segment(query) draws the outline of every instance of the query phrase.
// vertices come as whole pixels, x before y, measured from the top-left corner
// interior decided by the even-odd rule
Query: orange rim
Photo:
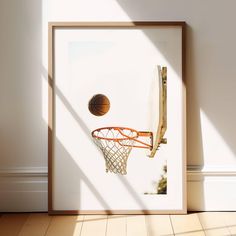
[[[141,148],[146,148],[152,150],[153,146],[153,134],[152,132],[148,132],[138,131],[134,129],[125,127],[101,127],[103,128],[94,129],[96,130],[92,131],[92,137],[99,139],[105,140],[118,142],[120,145],[132,147]],[[124,137],[122,138],[109,138],[97,135],[95,133],[100,131],[103,130],[108,130],[110,129],[116,130]],[[138,145],[131,145],[123,144],[120,142],[124,140],[132,140],[141,144],[142,144],[142,146]],[[144,142],[137,139],[138,137],[142,137],[140,136],[146,137],[150,137],[151,141],[150,144]],[[129,136],[125,134],[124,134],[122,130],[129,130],[135,134],[134,136]]]
[[[117,142],[120,141],[125,140],[138,138],[136,137],[140,136],[138,135],[138,131],[135,130],[135,129],[124,127],[101,127],[103,128],[94,129],[96,130],[92,131],[92,136],[95,138],[106,140],[112,140]],[[102,130],[108,130],[110,129],[116,130],[123,136],[125,137],[123,138],[109,138],[101,136],[95,134],[95,132],[98,132]],[[135,135],[131,137],[132,136],[129,136],[123,133],[122,130],[129,130],[135,133]]]

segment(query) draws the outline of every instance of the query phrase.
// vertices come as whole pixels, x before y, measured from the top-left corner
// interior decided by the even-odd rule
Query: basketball
[[[106,114],[109,111],[110,107],[110,102],[108,98],[105,95],[101,94],[95,94],[90,100],[88,106],[89,111],[94,115],[97,116],[102,116]]]

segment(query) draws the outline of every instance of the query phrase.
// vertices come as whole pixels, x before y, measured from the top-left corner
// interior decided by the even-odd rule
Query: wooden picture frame
[[[171,214],[185,214],[187,210],[186,197],[186,86],[185,63],[186,45],[185,47],[186,35],[186,22],[50,22],[48,28],[48,37],[49,43],[48,52],[48,82],[49,94],[48,131],[48,210],[49,214]],[[160,209],[159,208],[145,209],[140,202],[140,209],[133,209],[105,208],[108,206],[102,196],[97,197],[102,203],[104,209],[84,209],[81,202],[81,209],[72,206],[74,204],[69,204],[70,207],[59,206],[61,202],[71,201],[67,197],[74,194],[80,194],[77,190],[78,186],[73,186],[73,181],[68,178],[67,186],[72,184],[70,187],[58,190],[58,186],[65,180],[60,178],[59,168],[55,168],[60,161],[60,158],[54,154],[59,152],[56,145],[56,123],[59,124],[56,110],[59,106],[56,97],[59,92],[63,97],[64,95],[57,87],[56,82],[59,72],[55,70],[63,65],[59,63],[62,54],[58,53],[60,46],[58,40],[60,36],[59,31],[64,33],[66,39],[67,32],[73,31],[86,30],[86,32],[100,30],[117,30],[115,29],[131,30],[136,29],[141,31],[144,29],[154,29],[153,34],[155,34],[155,29],[165,29],[164,34],[174,29],[178,30],[179,45],[178,45],[181,56],[177,59],[178,68],[180,73],[178,85],[181,92],[180,99],[178,96],[180,107],[180,119],[177,124],[181,126],[181,137],[178,137],[181,141],[178,147],[180,150],[181,156],[178,157],[179,162],[180,170],[176,170],[180,179],[179,182],[179,188],[180,194],[175,198],[178,199],[177,207],[169,208],[168,207]],[[71,108],[73,107],[67,99],[63,102]],[[82,180],[86,182],[88,177],[85,172]],[[175,201],[174,193],[170,197],[169,201]],[[60,169],[61,173],[65,171],[69,174],[70,170]],[[165,46],[169,44],[164,41],[159,43]],[[174,35],[176,31],[174,31],[166,34],[170,35]],[[74,114],[77,111],[73,109],[69,111]],[[88,183],[86,187],[92,187],[92,183]],[[61,193],[66,193],[64,199]],[[56,201],[58,196],[61,201]],[[135,196],[135,191],[131,193]],[[97,40],[93,38],[91,41]],[[103,170],[96,170],[102,172]]]

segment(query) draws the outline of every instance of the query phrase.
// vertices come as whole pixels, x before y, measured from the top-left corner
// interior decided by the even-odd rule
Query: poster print
[[[137,214],[186,213],[185,154],[185,93],[184,64],[185,48],[184,44],[185,26],[183,22],[84,23],[83,23],[66,23],[49,23],[49,184],[49,212],[53,214],[61,213],[88,214]]]

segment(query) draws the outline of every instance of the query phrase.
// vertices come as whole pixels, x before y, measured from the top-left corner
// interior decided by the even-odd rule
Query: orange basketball
[[[102,116],[106,114],[109,111],[110,107],[110,102],[108,98],[105,95],[101,94],[96,94],[90,99],[88,107],[90,112],[94,115],[97,116]]]

